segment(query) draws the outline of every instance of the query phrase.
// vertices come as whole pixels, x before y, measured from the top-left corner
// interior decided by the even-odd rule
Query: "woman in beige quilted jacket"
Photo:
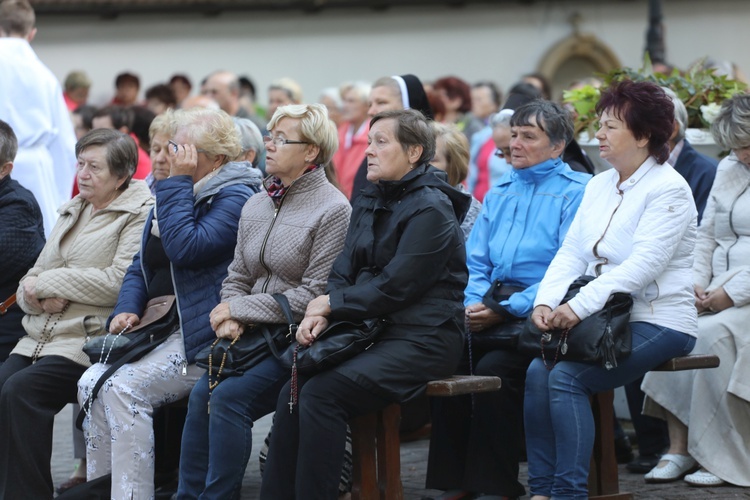
[[[0,498],[7,500],[50,499],[54,496],[50,470],[53,418],[67,403],[76,401],[77,381],[90,364],[82,349],[87,336],[103,332],[105,321],[112,311],[126,270],[138,248],[141,231],[152,202],[150,191],[143,181],[131,181],[137,162],[137,147],[130,137],[114,130],[98,129],[90,132],[76,144],[78,196],[59,207],[60,216],[38,260],[21,281],[17,293],[18,303],[26,314],[22,323],[28,335],[20,340],[8,359],[0,368],[0,440],[4,449],[0,456]]]

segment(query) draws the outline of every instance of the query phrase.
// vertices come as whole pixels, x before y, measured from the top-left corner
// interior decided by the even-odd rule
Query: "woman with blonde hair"
[[[324,104],[285,106],[278,108],[268,124],[270,135],[265,137],[267,153],[266,167],[269,175],[264,182],[266,191],[251,198],[242,211],[235,255],[221,289],[221,301],[210,313],[211,326],[217,337],[233,339],[240,335],[261,335],[247,326],[260,323],[288,323],[273,294],[283,294],[288,300],[295,321],[301,321],[308,303],[323,292],[333,261],[343,247],[351,209],[345,197],[327,181],[323,167],[330,159],[338,144],[335,125],[329,119]],[[233,499],[238,497],[252,445],[252,427],[255,421],[274,410],[280,390],[290,377],[290,372],[269,351],[267,357],[239,376],[218,378],[204,374],[190,394],[188,415],[183,434],[179,479],[178,499],[204,498]]]
[[[445,172],[448,178],[448,183],[463,192],[469,194],[464,185],[468,172],[469,156],[469,144],[465,136],[455,125],[432,122],[432,126],[435,133],[436,141],[435,155],[431,161],[431,165]],[[471,205],[461,225],[462,232],[467,240],[475,221],[481,210],[482,203],[472,196]]]
[[[260,174],[245,163],[233,162],[242,149],[232,118],[222,111],[196,108],[171,112],[169,129],[173,134],[167,142],[169,176],[156,184],[156,205],[148,217],[141,238],[140,251],[132,259],[107,327],[111,333],[118,333],[126,327],[139,325],[148,301],[162,295],[175,295],[178,315],[171,326],[172,332],[164,342],[139,360],[123,365],[104,383],[83,423],[87,449],[87,474],[89,481],[112,472],[111,499],[148,499],[154,496],[154,437],[152,416],[155,409],[187,396],[203,371],[194,364],[195,354],[215,338],[209,319],[209,313],[219,302],[220,288],[233,255],[241,209],[249,197],[260,190]],[[109,367],[97,362],[78,381],[78,400],[83,405],[99,378]]]

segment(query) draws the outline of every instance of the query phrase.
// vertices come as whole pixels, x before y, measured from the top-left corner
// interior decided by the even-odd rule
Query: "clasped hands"
[[[45,313],[52,314],[61,313],[70,302],[66,299],[57,297],[53,297],[41,299],[38,298],[36,289],[37,277],[34,276],[26,278],[23,282],[23,291],[24,299],[29,306],[37,310],[42,309]]]
[[[535,326],[541,331],[545,331],[561,329],[571,329],[581,321],[569,305],[566,303],[560,305],[553,310],[548,305],[539,305],[535,307],[531,315],[531,319]]]
[[[717,288],[707,293],[702,287],[695,285],[694,288],[695,303],[698,313],[710,312],[717,313],[734,306],[734,302],[727,294],[723,287]]]
[[[304,346],[309,346],[315,339],[322,332],[328,327],[329,323],[327,316],[331,314],[331,309],[328,303],[329,299],[329,295],[322,295],[309,302],[306,311],[305,316],[298,328],[296,335],[296,339],[298,343]]]

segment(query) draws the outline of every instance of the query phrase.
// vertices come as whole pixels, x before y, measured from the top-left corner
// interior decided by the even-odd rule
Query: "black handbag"
[[[127,327],[115,334],[109,333],[93,337],[87,340],[82,349],[88,356],[91,363],[98,363],[111,364],[117,362],[134,349],[138,349],[141,357],[165,340],[176,328],[178,319],[174,295],[167,295],[153,298],[148,302],[138,325],[134,327]],[[149,346],[151,349],[139,349],[142,346]],[[131,357],[129,361],[135,361]]]
[[[281,357],[281,362],[300,374],[312,374],[329,369],[349,359],[371,347],[386,324],[386,320],[378,319],[366,319],[360,322],[344,321],[334,321],[308,346],[303,346],[297,342],[293,343]]]
[[[587,317],[571,329],[540,331],[529,317],[519,338],[518,349],[522,352],[537,357],[541,356],[548,369],[552,369],[558,360],[598,363],[608,370],[617,366],[617,360],[630,354],[632,341],[630,326],[630,312],[633,302],[632,296],[627,293],[618,292],[611,295],[603,309]],[[596,278],[592,276],[581,276],[572,283],[562,302],[566,303],[575,296],[582,287]]]
[[[210,377],[224,377],[239,376],[269,356],[273,356],[279,359],[284,351],[294,339],[297,328],[287,298],[282,294],[273,294],[274,299],[278,302],[289,324],[263,324],[255,325],[234,339],[218,338],[211,344],[199,351],[195,359],[196,365],[207,370]]]
[[[515,317],[498,304],[502,301],[507,300],[513,293],[524,291],[525,287],[515,287],[502,284],[499,280],[495,280],[482,298],[482,304],[503,317],[504,322],[477,332],[470,332],[470,346],[485,352],[498,349],[516,349],[519,336],[524,326],[526,318]]]

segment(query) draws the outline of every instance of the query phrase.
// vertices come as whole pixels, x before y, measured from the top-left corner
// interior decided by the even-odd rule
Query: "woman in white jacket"
[[[750,487],[750,451],[746,443],[750,437],[750,335],[747,329],[750,317],[750,96],[743,93],[725,102],[719,115],[711,128],[717,144],[734,152],[720,163],[699,233],[693,268],[695,303],[698,313],[698,338],[695,349],[697,353],[719,355],[722,364],[717,369],[666,373],[655,372],[646,376],[642,387],[648,396],[644,413],[667,420],[670,438],[670,448],[659,464],[645,476],[646,482],[665,482],[677,480],[684,476],[686,482],[695,485],[717,486],[725,482]],[[704,469],[685,476],[699,464]]]
[[[603,93],[597,107],[600,117],[600,127],[596,134],[601,156],[615,167],[597,176],[588,183],[581,204],[564,241],[540,285],[531,319],[540,330],[571,328],[603,307],[612,293],[621,292],[632,294],[634,302],[631,313],[632,353],[609,370],[598,364],[562,361],[549,371],[539,357],[532,362],[527,373],[524,414],[527,443],[531,499],[587,499],[587,481],[594,438],[594,424],[588,396],[628,383],[668,359],[689,353],[695,343],[696,313],[693,303],[691,269],[697,214],[688,183],[666,162],[669,152],[667,144],[673,123],[673,105],[662,89],[651,83],[626,81],[615,84]],[[571,283],[581,275],[595,275],[595,279],[581,289],[576,297],[564,304],[560,304]]]

